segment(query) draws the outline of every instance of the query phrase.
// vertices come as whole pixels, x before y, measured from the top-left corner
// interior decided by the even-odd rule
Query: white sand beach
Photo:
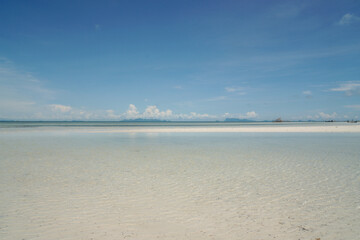
[[[0,0],[0,240],[360,240],[360,0],[335,0],[261,1],[211,0],[204,1],[94,0]]]
[[[259,239],[357,239],[360,234],[360,161],[360,137],[358,125],[343,126],[305,127],[294,126],[248,127],[144,128],[140,129],[98,128],[57,128],[1,129],[0,138],[0,239],[9,240],[18,239],[37,240],[60,239],[96,239],[100,240],[127,239],[141,240],[164,239],[174,240],[187,239],[201,240],[210,239],[248,240]]]

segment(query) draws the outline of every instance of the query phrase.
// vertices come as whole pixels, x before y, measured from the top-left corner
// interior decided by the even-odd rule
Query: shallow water
[[[17,131],[0,133],[0,239],[7,239],[304,239],[357,239],[360,233],[360,133],[86,133],[66,131]]]
[[[163,128],[174,127],[243,127],[266,126],[278,127],[285,126],[344,126],[348,126],[350,123],[342,122],[230,122],[232,121],[227,122],[221,121],[217,122],[213,121],[143,121],[88,121],[80,122],[74,121],[0,121],[0,128],[46,128],[50,127],[52,128],[57,127],[70,128],[74,127],[79,128],[91,128],[100,127],[104,128],[108,127],[115,128],[130,128],[159,127]]]

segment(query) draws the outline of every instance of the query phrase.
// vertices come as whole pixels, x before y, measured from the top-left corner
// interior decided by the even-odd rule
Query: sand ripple
[[[356,239],[360,234],[360,188],[359,137],[347,136],[332,138],[316,135],[301,136],[293,135],[195,135],[160,135],[154,136],[138,135],[134,139],[125,134],[101,134],[95,135],[74,134],[62,136],[46,135],[27,137],[0,137],[0,239],[173,239]]]

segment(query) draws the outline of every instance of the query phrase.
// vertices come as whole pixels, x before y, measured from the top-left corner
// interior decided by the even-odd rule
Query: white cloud
[[[158,107],[154,105],[150,106],[147,107],[143,113],[140,113],[137,109],[135,105],[131,104],[130,104],[128,109],[125,113],[121,115],[121,119],[135,119],[139,118],[146,119],[151,119],[172,120],[206,120],[217,119],[217,116],[213,115],[206,114],[200,114],[195,112],[191,112],[188,114],[177,114],[173,113],[173,111],[169,109],[163,111],[158,108]]]
[[[236,93],[240,95],[245,95],[246,93],[244,92],[244,88],[240,87],[225,87],[225,89],[227,92]]]
[[[258,114],[254,111],[250,111],[245,114],[241,114],[237,113],[234,114],[230,113],[225,113],[223,116],[223,118],[230,118],[247,119],[252,119],[258,117]]]
[[[141,113],[134,104],[130,104],[128,109],[124,112],[116,113],[114,109],[102,110],[87,110],[57,103],[49,104],[49,100],[53,101],[54,97],[54,91],[44,87],[43,82],[29,72],[25,72],[16,68],[14,64],[8,59],[0,57],[0,119],[27,120],[116,120],[141,118],[152,119],[175,120],[213,120],[222,119],[223,115],[212,115],[205,113],[199,113],[193,112],[187,113],[174,113],[171,109],[161,110],[156,106],[149,106]],[[225,95],[205,100],[206,101],[219,101],[228,99]],[[239,116],[248,118],[257,116],[256,112],[249,112],[244,115]],[[227,91],[239,93],[242,88],[228,88]],[[182,86],[175,86],[176,89],[182,89]]]
[[[110,119],[114,116],[111,115],[115,112],[110,112],[113,110],[99,111],[87,111],[82,109],[72,108],[74,107],[58,104],[50,104],[52,105],[47,105],[47,108],[43,109],[42,109],[34,115],[37,118],[48,120],[91,120]]]
[[[248,118],[255,118],[259,115],[254,111],[250,111],[252,112],[247,112],[245,116]]]
[[[174,115],[175,118],[173,119],[180,120],[209,120],[216,119],[216,116],[207,114],[201,114],[194,112],[189,113],[191,114],[178,114]]]
[[[153,106],[149,106],[147,107],[142,115],[143,118],[147,118],[154,119],[159,118],[164,119],[168,118],[172,116],[172,111],[168,109],[169,110],[164,111],[160,111],[154,104]]]
[[[136,106],[132,104],[130,104],[128,109],[125,114],[125,118],[132,119],[139,118],[139,112],[137,110]]]
[[[172,88],[176,89],[181,90],[184,88],[182,86],[178,85],[177,85]]]
[[[128,119],[135,119],[139,118],[150,119],[169,119],[173,117],[173,114],[171,110],[160,111],[155,105],[151,106],[148,106],[143,113],[139,113],[139,112],[134,104],[130,104],[128,109],[122,116],[123,118]]]
[[[346,14],[342,17],[338,23],[338,25],[348,25],[353,23],[358,22],[360,21],[360,17],[356,16],[353,14],[348,13]]]
[[[115,111],[111,109],[105,111],[107,115],[107,119],[108,118],[112,120],[116,120],[120,118],[122,116],[115,114]]]
[[[350,82],[341,83],[339,87],[335,88],[329,89],[329,91],[340,92],[344,92],[347,96],[356,95],[360,94],[360,82],[358,81],[348,81]]]
[[[333,119],[337,117],[337,113],[335,112],[331,113],[333,114],[328,114],[323,112],[319,112],[319,114],[317,114],[321,117],[319,118],[326,119]]]
[[[341,118],[336,112],[330,113],[319,112],[319,113],[312,116],[310,115],[309,114],[306,118],[310,120],[337,120]]]
[[[216,116],[207,114],[200,114],[195,112],[191,112],[190,115],[191,116],[189,116],[185,114],[185,117],[188,117],[190,119],[211,119],[216,118]]]
[[[63,113],[70,112],[72,109],[72,107],[58,104],[53,104],[48,106],[50,107],[52,111],[57,112],[58,112],[58,111]]]
[[[149,106],[141,113],[134,104],[130,104],[128,109],[123,113],[116,113],[113,109],[91,111],[80,109],[65,105],[58,104],[42,105],[44,106],[38,105],[34,102],[7,102],[6,103],[0,102],[0,110],[3,104],[5,106],[14,108],[17,112],[14,113],[22,112],[22,115],[17,115],[10,112],[6,115],[0,115],[0,119],[30,120],[63,120],[67,121],[78,120],[112,120],[139,119],[137,118],[148,119],[173,120],[212,120],[219,119],[218,116],[206,114],[207,113],[201,114],[193,112],[186,114],[174,114],[172,110],[169,109],[162,111],[156,105]]]

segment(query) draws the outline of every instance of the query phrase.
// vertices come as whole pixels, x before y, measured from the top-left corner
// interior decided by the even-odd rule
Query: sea
[[[252,239],[319,239],[350,240],[359,239],[360,233],[360,133],[300,132],[172,132],[174,128],[248,127],[257,126],[277,127],[288,126],[322,126],[329,124],[342,126],[347,123],[300,123],[174,122],[0,122],[0,239],[8,240],[91,239],[132,239],[136,240],[167,239]],[[152,128],[170,128],[168,132],[151,131]],[[104,128],[112,131],[93,131]],[[149,131],[130,131],[145,128]],[[126,132],[114,131],[127,128]]]

